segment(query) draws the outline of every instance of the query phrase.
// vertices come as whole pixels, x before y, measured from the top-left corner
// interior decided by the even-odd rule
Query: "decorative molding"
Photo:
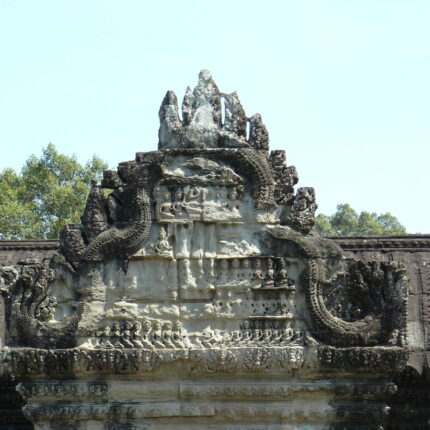
[[[372,250],[383,251],[395,250],[408,252],[418,252],[430,249],[430,235],[422,234],[410,234],[412,235],[380,236],[327,236],[326,238],[335,241],[344,251],[368,251]],[[59,240],[41,239],[39,240],[0,240],[0,252],[4,251],[33,250],[48,250],[57,251],[59,246]]]

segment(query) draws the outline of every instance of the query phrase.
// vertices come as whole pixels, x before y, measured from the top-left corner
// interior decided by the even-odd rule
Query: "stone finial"
[[[182,124],[179,118],[178,111],[178,103],[176,94],[172,91],[168,91],[165,96],[160,107],[159,114],[160,121],[159,136],[159,145],[160,149],[162,141],[166,147],[173,147],[180,146],[182,130]]]
[[[250,119],[250,129],[249,142],[255,149],[259,151],[263,151],[267,152],[269,149],[269,137],[268,132],[265,126],[262,121],[260,114],[254,114]]]
[[[225,115],[224,130],[238,136],[242,138],[246,138],[247,121],[247,117],[236,92],[234,92],[224,96],[225,102]]]
[[[268,133],[258,114],[248,119],[236,93],[224,94],[220,92],[209,71],[203,69],[199,75],[198,85],[193,89],[187,87],[182,104],[182,121],[178,116],[178,102],[174,92],[168,91],[162,103],[159,113],[160,120],[159,137],[159,149],[182,148],[190,147],[211,148],[223,147],[228,148],[254,148],[260,150],[268,148]],[[247,127],[249,123],[250,135],[247,140]]]

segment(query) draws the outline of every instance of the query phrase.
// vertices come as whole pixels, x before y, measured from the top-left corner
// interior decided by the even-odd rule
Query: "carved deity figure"
[[[288,274],[286,262],[284,258],[280,258],[278,261],[278,270],[277,275],[275,281],[275,286],[279,288],[287,288],[288,286]]]
[[[188,202],[196,201],[199,202],[201,198],[202,194],[202,189],[201,187],[191,186],[193,187],[189,187],[187,191],[186,198]]]
[[[175,349],[175,345],[172,341],[173,334],[172,331],[172,327],[173,327],[171,322],[166,322],[163,327],[162,336],[162,341],[165,347],[171,349]]]
[[[182,326],[181,322],[178,321],[174,323],[173,327],[172,336],[171,340],[175,347],[179,349],[183,349],[185,346],[183,340],[182,330]]]
[[[221,346],[224,342],[224,338],[223,333],[220,329],[215,329],[211,330],[205,330],[203,331],[205,342],[208,348]]]
[[[134,346],[133,342],[131,340],[131,334],[132,324],[128,321],[123,322],[123,326],[121,334],[121,343],[127,348],[133,348]]]
[[[106,201],[103,190],[97,181],[93,180],[91,183],[91,189],[89,194],[84,212],[81,218],[82,223],[87,240],[90,241],[96,237],[108,227],[106,205]]]
[[[182,206],[190,216],[194,214],[201,214],[205,211],[203,205],[204,193],[202,187],[193,186],[184,188],[185,200],[182,205]]]
[[[138,322],[134,322],[132,325],[130,332],[131,333],[130,340],[134,347],[140,348],[144,348],[144,343],[143,345],[141,334],[140,336],[141,324]]]
[[[268,258],[267,261],[267,267],[266,278],[265,276],[263,287],[268,288],[270,288],[274,286],[274,273],[273,260],[270,258]]]
[[[229,219],[230,218],[240,218],[239,205],[238,201],[239,199],[239,195],[236,188],[234,187],[228,192],[227,197],[230,203],[227,203],[227,207],[230,211]]]
[[[285,222],[303,233],[308,233],[313,227],[315,220],[315,212],[318,206],[316,203],[314,188],[310,187],[300,187],[297,191],[292,208]],[[285,220],[281,220],[283,224]]]
[[[113,346],[111,342],[110,343],[111,330],[109,326],[105,326],[105,327],[101,329],[98,331],[99,345],[102,348],[112,348]]]
[[[241,344],[243,345],[247,345],[251,342],[252,338],[252,331],[250,323],[248,320],[245,320],[242,324],[241,330],[242,328]]]
[[[175,215],[175,217],[179,218],[183,216],[184,214],[184,195],[181,189],[177,189],[175,193],[175,199],[173,205],[173,211]]]
[[[394,346],[398,345],[400,340],[400,333],[398,329],[394,329],[391,333],[389,338],[388,340],[388,344]]]
[[[271,343],[272,335],[273,337],[273,332],[268,323],[266,320],[265,325],[261,338],[260,342],[267,345]]]
[[[286,305],[285,303],[277,302],[276,305],[275,311],[275,315],[284,315],[286,312]]]
[[[292,345],[303,345],[304,341],[304,335],[302,330],[293,330],[293,336],[291,342]]]
[[[275,189],[274,191],[275,199],[278,204],[285,205],[289,204],[294,198],[294,186],[298,181],[298,177],[296,169],[294,166],[286,166],[286,160],[285,151],[281,150],[273,150],[270,154],[269,159],[272,169],[273,175],[275,182]]]
[[[157,348],[165,348],[165,346],[163,343],[163,335],[162,326],[161,322],[157,321],[153,323],[152,336],[152,344]]]
[[[261,263],[259,259],[256,259],[254,263],[254,271],[253,275],[252,280],[257,281],[257,285],[254,286],[254,288],[260,288],[262,284],[261,281],[265,280],[261,269]]]
[[[281,333],[280,344],[286,344],[290,343],[294,336],[294,331],[287,323],[287,326],[282,329]]]
[[[228,198],[229,200],[234,201],[238,200],[238,193],[235,187],[234,187],[229,191],[228,196]]]
[[[208,278],[216,278],[215,271],[215,260],[212,258],[210,258],[208,263],[209,267],[207,273]]]
[[[242,339],[242,334],[241,330],[233,330],[230,334],[229,344],[230,342],[232,345],[233,346],[239,346],[240,343]]]
[[[249,285],[250,278],[251,276],[250,266],[250,262],[248,259],[244,259],[239,262],[240,265],[237,276],[238,279],[242,284]]]
[[[112,326],[111,335],[110,340],[113,346],[116,347],[122,348],[123,346],[121,339],[122,337],[120,324],[117,322],[115,322]]]
[[[257,320],[254,323],[254,327],[252,331],[252,342],[253,344],[258,343],[261,339],[262,337],[261,322]]]
[[[164,227],[161,227],[159,231],[158,237],[158,241],[153,245],[152,246],[154,250],[157,254],[158,255],[165,257],[171,257],[173,256],[172,247],[170,246],[166,231]]]
[[[109,221],[112,223],[118,222],[121,217],[121,210],[124,203],[122,197],[124,190],[124,184],[119,175],[117,171],[107,170],[103,172],[103,176],[102,187],[106,189],[111,189],[115,190],[106,198],[106,204]]]
[[[168,218],[170,219],[175,217],[175,216],[173,212],[173,206],[171,200],[171,195],[169,191],[165,191],[162,195],[162,197],[163,201],[159,207],[159,214],[160,218]]]
[[[149,320],[145,320],[142,325],[142,330],[140,339],[145,348],[153,349],[154,347],[153,343],[151,341],[151,330],[152,326],[150,321]]]

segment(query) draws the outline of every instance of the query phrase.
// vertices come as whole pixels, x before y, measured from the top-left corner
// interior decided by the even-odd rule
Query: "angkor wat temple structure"
[[[236,93],[221,94],[208,71],[201,71],[196,89],[187,89],[179,117],[177,95],[168,91],[161,105],[158,151],[137,153],[134,160],[120,163],[116,171],[105,171],[103,181],[92,186],[80,224],[66,226],[58,241],[0,241],[0,429],[125,430],[198,430],[430,429],[429,348],[430,236],[418,235],[393,237],[323,238],[313,230],[316,205],[314,188],[295,188],[298,178],[295,167],[286,165],[285,151],[269,150],[268,133],[258,113],[248,119]]]

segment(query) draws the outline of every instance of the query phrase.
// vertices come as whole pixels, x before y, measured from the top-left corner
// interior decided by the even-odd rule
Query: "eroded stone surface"
[[[313,232],[316,205],[314,188],[294,188],[298,180],[296,168],[286,165],[284,151],[269,151],[268,133],[259,114],[247,118],[236,93],[222,95],[208,71],[202,71],[196,88],[185,93],[180,120],[176,95],[168,91],[160,109],[159,150],[136,154],[135,160],[118,164],[118,171],[106,171],[102,184],[93,184],[80,225],[68,225],[61,234],[59,253],[45,259],[29,258],[1,268],[1,289],[5,304],[4,346],[1,351],[2,372],[19,380],[18,390],[27,402],[22,412],[38,429],[69,427],[75,429],[198,429],[260,429],[384,428],[390,421],[390,401],[396,394],[396,379],[408,366],[422,372],[428,335],[420,317],[410,317],[417,307],[411,295],[405,266],[394,258],[361,258]]]

